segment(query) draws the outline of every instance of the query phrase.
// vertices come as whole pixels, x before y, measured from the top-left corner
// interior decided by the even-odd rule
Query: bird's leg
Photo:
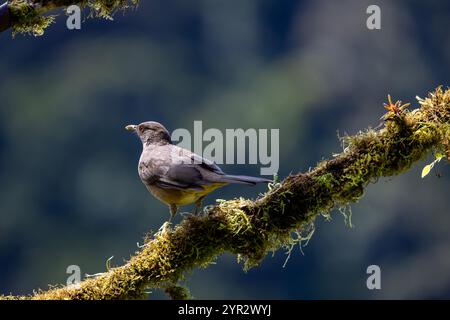
[[[196,200],[195,204],[194,215],[198,215],[199,211],[200,207],[201,209],[203,199],[206,197],[204,196]]]
[[[173,218],[174,218],[178,210],[178,209],[177,205],[173,204],[171,204],[170,207],[170,212],[171,216],[169,220],[169,223],[171,223]]]
[[[168,230],[170,225],[178,210],[178,208],[176,205],[172,204],[168,206],[170,207],[170,213],[171,215],[168,221],[164,222],[164,223],[159,230],[160,232],[164,233]]]

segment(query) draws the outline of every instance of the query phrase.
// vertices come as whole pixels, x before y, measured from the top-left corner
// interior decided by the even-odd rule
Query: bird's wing
[[[173,164],[168,170],[165,175],[159,177],[157,184],[162,187],[171,188],[182,189],[201,190],[205,189],[202,187],[211,183],[205,181],[203,176],[195,165],[183,164]]]
[[[165,178],[166,177],[161,177],[161,178],[157,180],[154,184],[164,189],[169,189],[190,190],[196,190],[201,191],[205,189],[202,186],[193,184],[189,184]]]
[[[165,183],[180,185],[182,188],[193,189],[204,189],[204,187],[215,183],[219,183],[224,182],[219,178],[225,176],[223,172],[218,166],[213,163],[183,163],[172,165],[164,176],[159,179],[161,181]]]
[[[171,184],[174,182],[180,185],[184,188],[193,189],[204,189],[204,187],[220,181],[219,176],[225,175],[223,171],[213,162],[187,150],[176,146],[177,153],[176,160],[172,162],[168,170],[164,176],[160,178],[162,182]]]
[[[200,165],[200,167],[204,169],[215,173],[221,175],[225,174],[224,173],[219,166],[218,166],[212,161],[202,157],[192,152],[190,157],[193,163],[196,164]]]
[[[172,164],[166,172],[152,170],[147,166],[144,165],[140,166],[139,173],[142,181],[147,185],[156,185],[165,189],[177,189],[184,190],[188,189],[195,190],[203,190],[202,184],[205,184],[199,171],[189,165],[177,164]]]
[[[164,188],[199,190],[204,190],[205,186],[220,182],[219,176],[225,175],[221,169],[213,162],[178,146],[168,145],[151,151],[144,157],[141,160],[139,172],[142,180],[147,184],[154,184]]]
[[[184,164],[189,166],[187,167],[194,167],[202,171],[204,170],[221,175],[225,174],[219,166],[218,166],[212,161],[181,147],[173,145],[170,146],[171,160],[171,165],[175,164]]]

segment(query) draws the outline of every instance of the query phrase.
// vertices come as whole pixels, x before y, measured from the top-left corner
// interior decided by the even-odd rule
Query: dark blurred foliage
[[[378,1],[382,11],[382,30],[370,32],[366,27],[366,8],[372,1],[208,0],[145,0],[138,9],[117,14],[112,22],[88,19],[82,25],[82,31],[67,31],[63,14],[43,37],[0,35],[0,292],[20,294],[66,281],[66,266],[77,263],[88,274],[105,271],[105,260],[114,255],[112,265],[120,265],[137,249],[136,244],[149,229],[156,231],[169,216],[167,208],[149,195],[137,177],[137,163],[141,147],[136,137],[124,131],[124,125],[149,120],[161,121],[171,130],[181,127],[191,129],[195,120],[202,120],[204,128],[280,128],[280,176],[308,169],[321,159],[341,150],[336,132],[351,134],[369,126],[378,126],[387,94],[416,106],[415,95],[424,96],[439,84],[448,85],[450,70],[450,1]],[[192,294],[198,298],[263,298],[286,299],[343,298],[450,298],[450,204],[449,200],[450,170],[443,161],[435,168],[442,178],[433,174],[422,180],[420,176],[421,167],[433,160],[431,156],[401,176],[385,179],[369,186],[364,198],[352,207],[354,229],[346,228],[343,217],[336,211],[331,222],[318,217],[315,233],[303,256],[296,247],[286,267],[282,268],[286,256],[282,250],[265,259],[259,267],[244,273],[234,257],[226,254],[205,270],[195,270],[189,280]],[[216,198],[255,197],[265,188],[225,187],[207,199],[212,204]],[[382,273],[382,291],[369,291],[366,287],[366,267],[372,264],[380,265]],[[228,165],[223,168],[230,173],[259,174],[258,166]]]

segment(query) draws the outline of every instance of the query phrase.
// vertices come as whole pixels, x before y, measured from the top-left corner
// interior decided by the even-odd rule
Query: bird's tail
[[[224,175],[220,177],[221,182],[232,183],[239,183],[244,184],[255,185],[258,183],[268,183],[272,182],[272,180],[258,177],[247,176],[241,175]]]

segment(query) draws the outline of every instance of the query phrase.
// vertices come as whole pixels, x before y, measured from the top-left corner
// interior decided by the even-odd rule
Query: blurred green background
[[[124,125],[149,120],[161,121],[169,130],[180,128],[192,129],[194,120],[203,120],[203,128],[280,128],[280,177],[306,169],[341,149],[336,132],[353,134],[364,128],[378,126],[387,94],[417,106],[415,95],[424,96],[438,85],[449,85],[450,65],[450,1],[376,1],[381,8],[382,30],[371,31],[366,28],[366,9],[373,1],[211,0],[143,0],[138,9],[116,14],[113,22],[88,19],[82,24],[82,31],[67,31],[64,15],[60,15],[43,37],[0,34],[0,293],[28,294],[49,284],[65,283],[67,265],[78,264],[84,275],[105,271],[105,260],[114,255],[111,265],[119,265],[132,254],[148,229],[156,231],[169,216],[167,208],[148,194],[137,175],[137,163],[141,149],[138,139],[124,130]],[[218,299],[261,298],[265,299],[394,298],[450,298],[450,169],[442,161],[426,179],[419,178],[422,167],[433,160],[431,156],[401,176],[383,179],[368,187],[363,199],[352,207],[354,229],[347,228],[340,213],[334,213],[331,223],[318,217],[314,236],[302,254],[296,247],[286,267],[282,268],[287,255],[281,250],[266,258],[259,267],[244,273],[234,256],[226,254],[217,259],[217,264],[193,272],[188,283],[195,298]],[[213,203],[215,198],[256,197],[265,187],[228,186],[208,197],[207,204]],[[380,265],[382,274],[382,290],[369,291],[366,286],[366,267],[372,264]],[[229,173],[259,175],[259,166],[230,165],[222,167]],[[161,292],[156,291],[149,298],[165,298]]]

